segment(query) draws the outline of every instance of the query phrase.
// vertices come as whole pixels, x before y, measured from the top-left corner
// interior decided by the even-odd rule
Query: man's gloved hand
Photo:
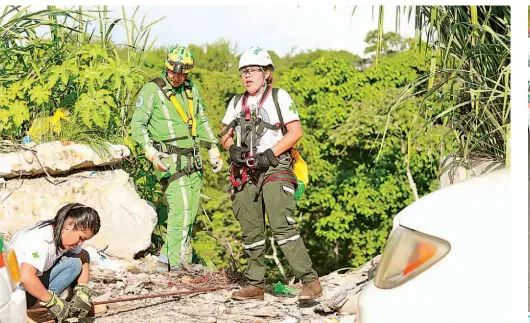
[[[92,302],[91,298],[93,294],[92,289],[86,284],[79,284],[74,287],[74,295],[71,301],[71,313],[80,318],[86,317],[88,313],[92,307]]]
[[[223,164],[223,161],[221,157],[220,152],[217,146],[216,145],[212,145],[212,147],[208,150],[208,154],[210,163],[213,167],[213,172],[215,173],[219,172],[222,168]]]
[[[157,169],[164,172],[169,170],[169,166],[162,163],[161,159],[169,157],[169,155],[168,154],[157,151],[153,146],[145,146],[145,155],[148,160],[150,160]]]
[[[49,309],[52,314],[57,318],[58,323],[61,323],[70,317],[71,312],[70,305],[66,302],[57,296],[54,292],[49,290],[49,292],[52,297],[47,303],[41,302],[41,306],[42,305]]]
[[[278,161],[274,154],[274,152],[270,149],[268,149],[261,153],[258,153],[254,158],[254,168],[258,170],[267,170],[270,166],[274,167],[278,165]]]
[[[234,163],[239,166],[241,166],[245,164],[245,159],[242,155],[250,150],[248,148],[240,147],[235,144],[232,144],[229,148],[230,156],[230,160]]]

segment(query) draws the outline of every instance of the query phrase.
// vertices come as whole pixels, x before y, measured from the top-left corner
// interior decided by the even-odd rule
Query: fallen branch
[[[223,286],[221,287],[205,288],[186,291],[180,291],[168,293],[159,294],[151,295],[147,295],[135,297],[124,298],[112,300],[93,302],[94,306],[98,305],[102,305],[130,301],[148,299],[155,298],[168,297],[172,296],[189,294],[209,292],[219,290],[224,288],[222,287],[230,287],[228,286]],[[43,307],[44,308],[28,309],[27,312],[30,313],[36,313],[48,311],[48,309]]]
[[[287,277],[285,273],[285,271],[277,255],[277,250],[274,241],[275,241],[273,236],[270,236],[269,239],[271,241],[271,245],[273,252],[273,254],[271,255],[265,255],[265,258],[268,259],[273,259],[279,270],[284,280],[287,281],[288,278]]]

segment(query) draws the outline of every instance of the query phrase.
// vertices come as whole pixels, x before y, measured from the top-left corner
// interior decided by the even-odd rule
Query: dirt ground
[[[264,301],[235,302],[230,299],[230,291],[218,291],[206,294],[190,295],[145,301],[131,302],[114,306],[109,306],[109,310],[96,319],[96,323],[115,323],[144,322],[148,323],[163,322],[188,322],[192,323],[219,322],[246,322],[250,323],[267,322],[331,322],[331,318],[339,318],[340,316],[335,314],[321,315],[314,312],[315,303],[300,306],[295,298],[279,298],[268,294]]]
[[[266,286],[264,301],[235,301],[231,299],[232,291],[239,289],[242,278],[240,273],[232,273],[228,270],[211,270],[198,265],[193,265],[168,273],[159,271],[154,267],[156,256],[124,264],[119,271],[99,268],[95,266],[91,267],[91,286],[95,295],[92,301],[96,304],[104,303],[107,309],[96,314],[95,318],[77,319],[68,322],[89,323],[124,323],[139,322],[143,323],[176,322],[202,323],[225,322],[263,323],[268,322],[297,323],[355,323],[356,296],[367,282],[379,260],[378,256],[356,270],[349,269],[339,270],[319,278],[323,289],[323,296],[313,301],[299,302],[297,295],[303,286],[299,283],[289,285],[290,289],[284,289],[288,294],[275,291],[275,286],[271,283]],[[60,296],[68,300],[68,291]],[[168,293],[173,295],[160,296]]]
[[[299,302],[296,292],[287,295],[274,293],[274,286],[270,283],[266,288],[265,301],[235,301],[230,298],[232,291],[240,288],[238,278],[226,271],[210,271],[201,267],[185,269],[169,273],[160,273],[152,270],[148,261],[120,273],[94,270],[91,273],[96,297],[93,302],[102,302],[120,300],[133,297],[142,297],[167,293],[176,293],[214,288],[218,290],[159,298],[144,299],[107,304],[107,310],[96,315],[95,323],[119,323],[142,322],[150,323],[167,322],[187,322],[191,323],[232,322],[258,323],[273,322],[294,323],[298,322],[353,323],[356,316],[346,312],[339,313],[340,306],[335,306],[335,296],[338,290],[344,286],[357,286],[355,291],[349,290],[350,294],[358,293],[360,285],[367,281],[366,272],[370,267],[365,267],[357,272],[342,274],[336,273],[320,278],[323,288],[323,296],[314,301]],[[303,287],[299,283],[291,286],[299,290]]]

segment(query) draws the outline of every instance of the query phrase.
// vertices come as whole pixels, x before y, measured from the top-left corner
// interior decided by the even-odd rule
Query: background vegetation
[[[310,184],[304,196],[297,204],[296,218],[317,270],[321,275],[342,267],[358,266],[381,252],[392,225],[393,216],[416,199],[438,188],[441,159],[446,156],[459,156],[461,162],[469,162],[475,158],[506,160],[509,129],[510,7],[417,7],[415,24],[418,29],[426,31],[428,38],[404,39],[395,33],[369,32],[366,36],[368,59],[344,51],[318,50],[280,56],[271,51],[275,66],[275,86],[284,88],[290,93],[298,107],[305,134],[299,146],[310,168]],[[96,146],[105,141],[128,144],[135,157],[122,165],[134,178],[139,194],[156,205],[161,218],[153,236],[153,253],[164,238],[165,209],[160,190],[149,164],[131,140],[129,123],[138,88],[161,73],[167,48],[154,48],[147,22],[137,26],[133,19],[108,20],[105,6],[96,10],[66,10],[50,7],[37,13],[21,7],[7,6],[0,17],[0,137],[19,142],[27,133],[37,142],[61,139],[82,142]],[[244,265],[239,226],[231,211],[229,198],[225,191],[227,168],[218,174],[206,171],[200,215],[196,221],[194,247],[209,264],[218,268],[230,266],[231,254],[238,265]],[[198,85],[208,107],[207,114],[213,127],[218,128],[230,97],[243,91],[237,71],[238,52],[230,42],[220,40],[215,43],[190,45],[196,56],[196,65],[190,78]],[[128,36],[127,45],[116,45],[111,41],[112,29],[118,25],[124,25]],[[277,263],[268,258],[269,277],[281,278]],[[90,22],[100,27],[98,33],[92,32]]]

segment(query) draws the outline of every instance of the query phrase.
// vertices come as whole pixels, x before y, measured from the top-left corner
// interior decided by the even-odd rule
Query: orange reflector
[[[20,280],[20,272],[18,264],[18,261],[14,250],[10,250],[10,251],[7,256],[7,266],[9,271],[11,275],[11,277],[14,283],[18,283]]]
[[[5,263],[4,254],[3,252],[0,252],[0,268],[1,268],[5,267]]]
[[[435,255],[437,250],[435,245],[428,242],[420,242],[409,258],[406,268],[403,271],[403,276],[408,274],[420,266]]]

